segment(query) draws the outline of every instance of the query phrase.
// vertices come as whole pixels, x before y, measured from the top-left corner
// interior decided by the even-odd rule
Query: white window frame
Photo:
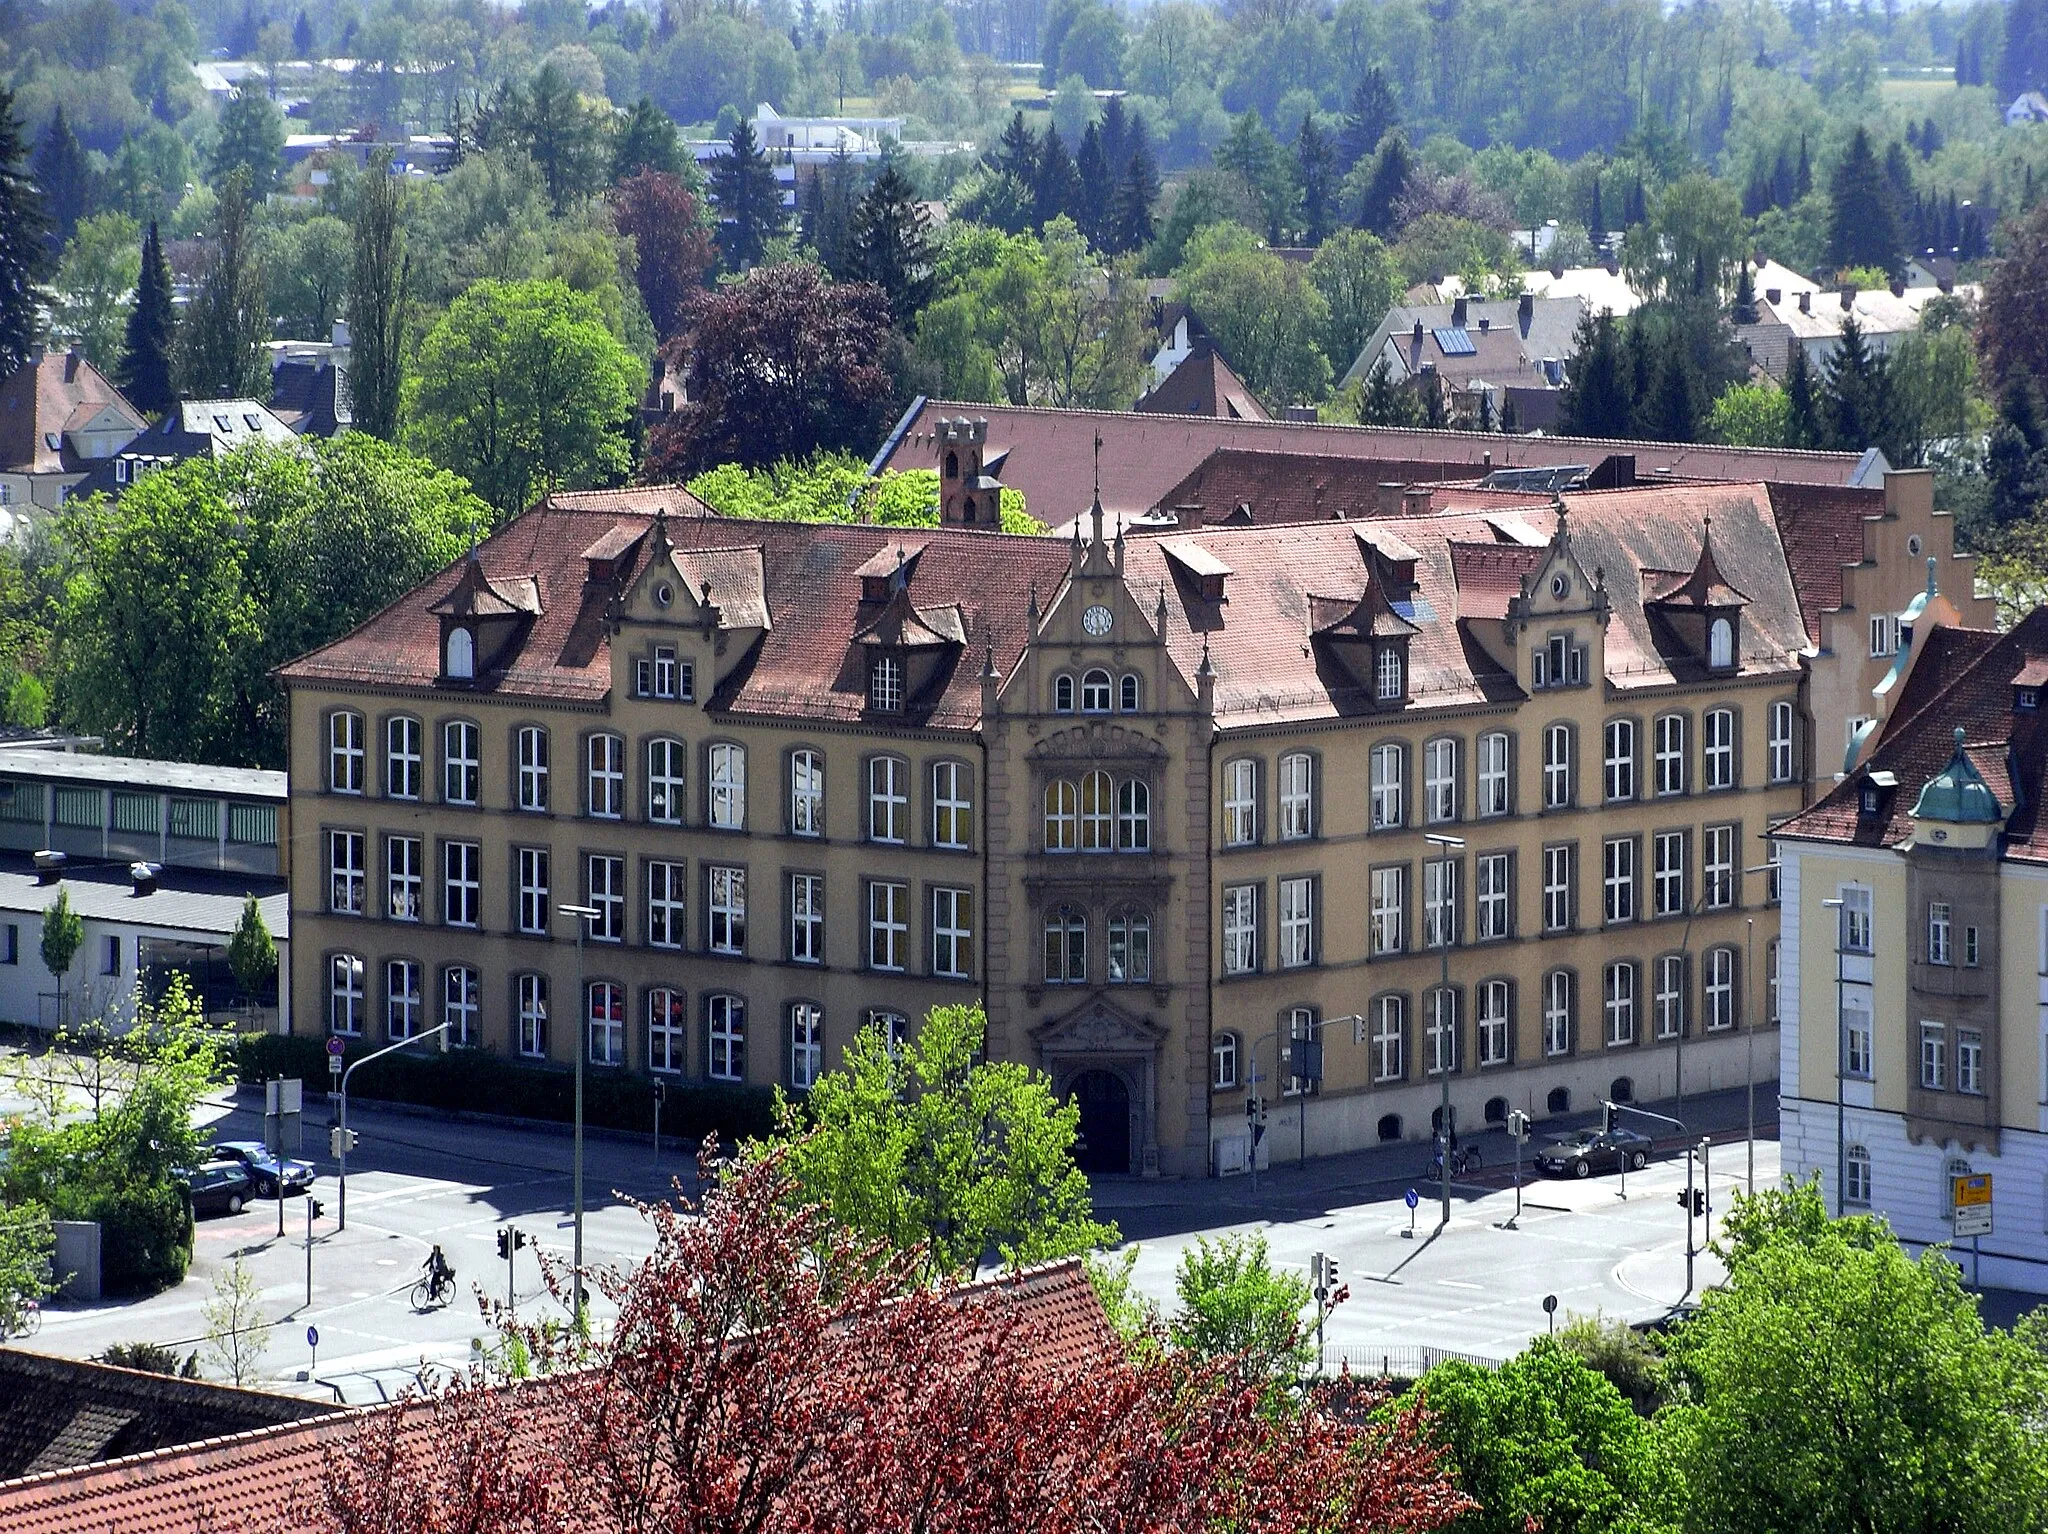
[[[824,936],[825,914],[824,875],[792,872],[788,877],[788,905],[789,919],[788,950],[791,963],[822,964],[825,960]]]
[[[1049,909],[1043,924],[1044,946],[1044,979],[1047,984],[1074,985],[1087,983],[1088,918],[1084,910],[1074,905],[1064,904]]]
[[[1864,986],[1843,987],[1838,1043],[1842,1053],[1844,1077],[1869,1081],[1874,1075],[1874,1028],[1869,990]]]
[[[1951,966],[1953,962],[1953,909],[1949,902],[1929,901],[1926,934],[1926,960],[1929,965]]]
[[[1455,822],[1458,818],[1458,741],[1452,737],[1437,737],[1425,743],[1423,750],[1424,777],[1423,788],[1424,819],[1434,824]]]
[[[1479,855],[1475,860],[1476,900],[1475,907],[1475,930],[1478,941],[1505,939],[1512,935],[1511,880],[1511,853],[1500,852]]]
[[[1544,870],[1543,897],[1543,924],[1545,932],[1562,932],[1571,930],[1573,924],[1572,869],[1572,848],[1569,844],[1546,845],[1542,850]]]
[[[442,872],[443,920],[446,926],[474,929],[480,925],[480,843],[460,841],[443,842]]]
[[[1738,891],[1735,850],[1736,828],[1730,824],[1704,826],[1702,870],[1704,910],[1730,909],[1735,905]]]
[[[1282,969],[1312,966],[1315,960],[1315,881],[1309,875],[1280,878],[1278,886],[1278,963]]]
[[[1687,719],[1683,714],[1667,713],[1657,717],[1653,723],[1653,790],[1657,797],[1683,796],[1686,792]]]
[[[1868,954],[1872,953],[1874,899],[1872,890],[1869,886],[1844,885],[1838,888],[1838,897],[1842,902],[1838,915],[1838,947],[1842,952]]]
[[[1258,838],[1257,786],[1257,760],[1241,756],[1225,763],[1223,793],[1223,845],[1232,847],[1256,845]]]
[[[971,979],[973,974],[973,893],[970,889],[944,886],[932,889],[932,974],[946,978]]]
[[[626,935],[626,858],[612,854],[592,853],[584,858],[587,904],[601,914],[588,922],[588,937],[591,942],[622,943]]]
[[[1636,796],[1636,722],[1628,717],[1607,720],[1603,732],[1603,776],[1604,796],[1608,802],[1633,801]]]
[[[1703,717],[1703,788],[1709,792],[1728,790],[1736,787],[1736,725],[1734,709],[1716,708],[1707,711]]]
[[[352,830],[330,830],[327,836],[328,864],[328,911],[332,914],[362,916],[366,914],[366,895],[367,881],[365,832]]]
[[[867,969],[880,972],[903,973],[909,969],[909,887],[907,883],[887,880],[870,880],[867,885]]]
[[[1278,763],[1278,838],[1283,841],[1308,840],[1314,835],[1315,757],[1306,751],[1283,754]]]
[[[625,790],[624,742],[621,736],[607,732],[596,732],[586,738],[587,812],[593,818],[618,819],[623,817]]]
[[[1554,1058],[1572,1054],[1575,977],[1568,970],[1554,969],[1545,974],[1543,981],[1544,999],[1544,1047],[1546,1056]]]
[[[1638,842],[1634,836],[1606,838],[1603,843],[1603,917],[1605,926],[1632,923],[1637,917],[1636,883]]]
[[[1869,1150],[1862,1144],[1851,1144],[1846,1147],[1844,1155],[1845,1179],[1842,1202],[1845,1206],[1868,1207],[1873,1203],[1874,1184],[1872,1159]]]
[[[1924,1019],[1920,1025],[1920,1086],[1926,1090],[1946,1090],[1946,1036],[1944,1026],[1938,1022]]]
[[[1249,975],[1258,972],[1258,885],[1248,884],[1225,885],[1222,891],[1222,971],[1227,976]]]
[[[909,763],[894,755],[875,755],[867,760],[867,829],[869,842],[896,845],[907,844],[909,832]]]
[[[1405,886],[1406,864],[1373,867],[1369,873],[1371,952],[1376,957],[1399,955],[1405,951]]]
[[[1686,832],[1681,829],[1653,832],[1653,914],[1658,917],[1678,916],[1686,913]]]
[[[745,954],[747,913],[747,870],[743,867],[713,864],[706,867],[706,949],[711,953],[739,956]]]
[[[823,1050],[823,1009],[813,1002],[795,1001],[788,1006],[790,1085],[795,1090],[807,1090],[814,1086],[822,1072]]]
[[[1093,667],[1082,675],[1080,684],[1081,712],[1085,714],[1107,714],[1112,711],[1113,699],[1113,684],[1110,672]]]
[[[1240,1048],[1238,1036],[1233,1030],[1218,1030],[1212,1037],[1212,1091],[1229,1091],[1239,1086],[1238,1065]]]
[[[394,715],[386,720],[386,797],[418,801],[423,795],[424,757],[424,730],[421,720],[409,715]]]
[[[1078,809],[1080,849],[1083,853],[1112,852],[1116,844],[1116,793],[1113,780],[1108,772],[1099,769],[1084,773],[1078,785]]]
[[[1425,1075],[1434,1077],[1447,1071],[1455,1076],[1460,1070],[1459,1036],[1461,992],[1455,985],[1430,987],[1424,994],[1424,1004],[1427,1020],[1424,1032]]]
[[[1900,640],[1900,622],[1896,614],[1881,613],[1872,615],[1869,621],[1869,658],[1889,657],[1897,652]]]
[[[717,991],[706,998],[707,1076],[714,1081],[741,1082],[746,1079],[746,1002],[742,997]]]
[[[647,773],[648,819],[651,823],[676,825],[683,823],[686,801],[687,748],[684,742],[673,737],[657,737],[647,742]]]
[[[825,768],[822,753],[799,748],[790,754],[790,803],[789,818],[791,835],[817,837],[824,835],[825,795]]]
[[[549,984],[547,975],[534,972],[523,972],[516,976],[514,987],[518,1053],[525,1058],[546,1058],[549,999]]]
[[[1686,1032],[1687,964],[1686,955],[1667,954],[1658,956],[1653,965],[1652,1010],[1653,1031],[1657,1040],[1677,1039]]]
[[[1709,647],[1708,664],[1711,669],[1725,670],[1735,666],[1735,621],[1726,617],[1714,617],[1709,624]]]
[[[686,1072],[690,1021],[685,993],[672,987],[656,986],[649,990],[647,999],[648,1025],[648,1066],[651,1071],[664,1074],[680,1074]]]
[[[1546,809],[1560,809],[1572,807],[1573,797],[1572,731],[1570,725],[1560,722],[1546,726],[1543,735],[1544,746],[1543,763],[1544,805]]]
[[[459,963],[446,966],[442,972],[442,998],[441,1021],[448,1024],[448,1040],[451,1045],[472,1045],[479,1042],[480,976],[476,967]]]
[[[391,920],[417,923],[424,919],[424,878],[423,871],[424,843],[420,837],[392,835],[386,837],[386,912]]]
[[[1042,826],[1044,851],[1068,854],[1079,850],[1079,789],[1071,779],[1052,779],[1045,787]]]
[[[868,702],[870,710],[877,713],[896,713],[902,710],[904,693],[904,675],[902,662],[898,657],[890,655],[876,655],[871,663],[869,673]]]
[[[656,645],[653,654],[653,696],[660,699],[670,700],[677,698],[677,685],[678,671],[676,646],[668,645]]]
[[[1455,856],[1424,860],[1423,865],[1423,947],[1427,949],[1455,947],[1459,940],[1459,861]]]
[[[651,860],[646,864],[647,898],[646,940],[650,947],[679,950],[686,946],[687,922],[687,864],[679,860]]]
[[[599,1065],[622,1065],[624,1061],[624,1043],[626,1008],[626,989],[617,982],[599,979],[587,982],[584,988],[584,1020],[589,1062]]]
[[[1148,913],[1136,907],[1125,907],[1112,915],[1108,924],[1107,944],[1108,980],[1109,984],[1145,984],[1151,981],[1151,921]]]
[[[971,792],[971,776],[966,765],[957,761],[943,760],[931,764],[933,841],[934,847],[967,850],[973,843],[973,806]]]
[[[1781,700],[1770,703],[1767,751],[1770,783],[1785,784],[1794,781],[1796,766],[1794,726],[1795,722],[1794,706],[1790,701]]]
[[[1405,1047],[1405,996],[1389,994],[1376,998],[1371,1005],[1371,1041],[1373,1078],[1376,1083],[1404,1080],[1406,1076]]]
[[[328,966],[328,1028],[330,1033],[347,1037],[360,1037],[363,1030],[366,980],[365,963],[360,955],[343,952],[330,955]]]
[[[479,803],[480,771],[480,731],[477,725],[464,719],[443,723],[443,800],[446,804],[474,807]]]
[[[522,934],[546,936],[550,933],[549,904],[551,877],[551,855],[549,849],[542,847],[520,847],[516,849],[517,927]]]
[[[1509,1063],[1511,1047],[1511,984],[1502,978],[1480,982],[1475,989],[1475,1029],[1478,1063],[1481,1068]]]
[[[516,742],[517,777],[516,805],[521,811],[544,813],[549,809],[550,740],[548,731],[542,726],[523,726],[517,731]]]
[[[1716,946],[1705,951],[1701,967],[1704,1031],[1723,1032],[1734,1028],[1737,1022],[1735,949],[1725,946]]]
[[[365,792],[366,756],[364,715],[354,710],[336,709],[328,717],[329,751],[329,790],[337,794],[360,795]]]
[[[1633,1045],[1636,1041],[1636,966],[1627,960],[1607,963],[1603,969],[1603,1003],[1606,1047],[1613,1048]]]
[[[1984,1094],[1983,1052],[1984,1050],[1982,1030],[1958,1028],[1956,1032],[1955,1053],[1955,1089],[1958,1093],[1980,1096]]]
[[[424,1006],[422,965],[411,958],[388,959],[385,967],[386,1035],[393,1041],[413,1038],[421,1031]]]
[[[1476,814],[1482,818],[1505,815],[1511,811],[1511,737],[1505,732],[1495,731],[1481,734],[1476,742],[1478,765]]]
[[[1404,664],[1400,646],[1392,643],[1381,643],[1376,650],[1374,668],[1375,685],[1374,692],[1375,700],[1381,702],[1398,701],[1404,694]]]
[[[1150,839],[1151,822],[1149,785],[1139,777],[1122,780],[1116,787],[1117,817],[1117,850],[1125,852],[1148,852],[1151,846]]]
[[[1372,748],[1370,756],[1370,787],[1371,827],[1375,830],[1400,828],[1405,825],[1405,753],[1400,743],[1384,742]]]
[[[741,830],[745,828],[746,804],[746,779],[745,748],[735,743],[717,742],[707,747],[707,824],[716,829]]]

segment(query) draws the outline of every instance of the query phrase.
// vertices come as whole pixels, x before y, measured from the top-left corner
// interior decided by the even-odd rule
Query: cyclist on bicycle
[[[439,1298],[444,1286],[452,1286],[455,1270],[448,1263],[438,1242],[433,1247],[422,1267],[426,1275],[430,1300]]]

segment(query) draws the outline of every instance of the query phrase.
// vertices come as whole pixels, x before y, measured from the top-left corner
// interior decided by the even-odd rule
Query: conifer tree
[[[1049,124],[1039,146],[1039,154],[1035,174],[1030,184],[1033,189],[1033,223],[1041,227],[1062,215],[1072,216],[1076,212],[1079,199],[1079,179],[1072,159],[1068,153],[1055,126]]]
[[[85,151],[67,121],[60,102],[35,150],[34,175],[49,223],[49,247],[53,255],[71,238],[79,221],[91,212],[91,169]]]
[[[1159,177],[1143,119],[1134,115],[1128,138],[1130,147],[1126,164],[1118,184],[1112,211],[1112,230],[1108,248],[1111,253],[1118,254],[1142,249],[1152,241],[1155,230],[1152,210],[1159,194]]]
[[[1784,384],[1787,406],[1786,446],[1811,448],[1822,445],[1824,433],[1812,371],[1803,345],[1796,338],[1791,341]]]
[[[116,370],[116,379],[126,398],[139,410],[153,417],[167,413],[177,402],[172,370],[176,325],[171,274],[162,249],[157,222],[152,220],[145,235],[135,303],[127,319],[124,350]]]
[[[45,244],[46,218],[42,198],[25,170],[25,148],[22,126],[14,115],[14,93],[0,86],[0,379],[19,369],[42,334],[44,304],[38,285],[47,268],[48,254]]]
[[[1381,65],[1375,63],[1367,68],[1353,89],[1339,146],[1340,174],[1345,173],[1376,151],[1385,135],[1399,124],[1398,105]]]
[[[1026,124],[1021,111],[1017,111],[999,139],[989,158],[990,169],[1012,176],[1021,184],[1028,187],[1035,185],[1040,157],[1039,141]]]
[[[644,168],[675,175],[683,174],[683,161],[678,133],[674,121],[656,107],[649,97],[642,95],[616,130],[611,153],[611,183],[616,186]]]
[[[1295,142],[1296,177],[1300,192],[1305,245],[1320,246],[1329,236],[1337,178],[1334,151],[1327,136],[1311,114],[1305,114]]]
[[[293,46],[295,57],[301,60],[311,60],[315,50],[314,36],[308,16],[302,8],[297,14],[293,26]]]
[[[1847,151],[1830,179],[1829,260],[1838,268],[1865,266],[1891,271],[1898,263],[1901,244],[1894,205],[1894,193],[1873,150],[1867,129],[1856,128]]]
[[[1794,200],[1806,196],[1812,189],[1812,174],[1806,134],[1801,134],[1799,153],[1793,188]]]
[[[221,187],[212,252],[198,291],[180,327],[177,371],[181,390],[187,398],[269,398],[271,369],[265,344],[271,330],[261,261],[254,244],[251,215],[253,199],[251,178],[245,167],[232,169]]]
[[[1870,347],[1857,321],[1852,316],[1845,319],[1841,336],[1826,363],[1825,423],[1834,448],[1858,453],[1878,445],[1893,463],[1905,463],[1906,455],[1894,432],[1892,391],[1887,358]]]
[[[757,140],[751,122],[743,119],[731,132],[728,153],[710,161],[710,194],[721,218],[719,241],[729,270],[738,271],[760,263],[768,241],[784,229],[780,190],[773,170]]]
[[[850,242],[852,275],[880,287],[889,300],[892,322],[906,332],[932,297],[934,279],[928,217],[908,180],[896,166],[887,164],[861,201],[853,219]]]
[[[1588,437],[1626,436],[1629,428],[1631,389],[1626,376],[1612,316],[1604,311],[1597,316],[1585,316],[1579,323],[1569,377],[1560,402],[1560,428],[1566,435]]]
[[[1076,221],[1089,242],[1099,249],[1103,248],[1104,232],[1109,220],[1115,184],[1113,169],[1108,159],[1098,126],[1090,122],[1074,159],[1079,192]]]
[[[351,380],[355,429],[384,440],[393,440],[397,432],[402,377],[401,340],[408,271],[400,204],[402,183],[392,175],[389,151],[375,155],[357,186],[349,306],[352,347]]]
[[[1594,242],[1598,243],[1606,232],[1600,177],[1597,167],[1591,181],[1588,224],[1589,234]]]
[[[1395,205],[1405,189],[1412,173],[1414,162],[1404,136],[1396,129],[1388,133],[1377,150],[1357,220],[1358,227],[1385,239],[1393,238],[1396,222]]]

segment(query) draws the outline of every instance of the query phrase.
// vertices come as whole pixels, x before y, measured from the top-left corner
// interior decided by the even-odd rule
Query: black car
[[[239,1214],[253,1195],[253,1181],[247,1169],[241,1162],[233,1160],[214,1160],[194,1169],[181,1170],[177,1175],[185,1188],[194,1217],[212,1213]]]
[[[219,1142],[212,1148],[215,1158],[239,1162],[249,1173],[256,1198],[278,1198],[280,1181],[286,1196],[306,1193],[314,1181],[315,1169],[310,1163],[297,1160],[280,1161],[260,1142]]]
[[[1624,1157],[1630,1170],[1640,1170],[1646,1165],[1653,1144],[1649,1138],[1632,1130],[1617,1127],[1605,1130],[1589,1128],[1556,1138],[1533,1158],[1538,1171],[1581,1178],[1618,1167]]]

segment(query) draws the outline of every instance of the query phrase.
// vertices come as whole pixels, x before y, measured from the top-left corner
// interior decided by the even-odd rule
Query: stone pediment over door
[[[1103,720],[1096,720],[1058,730],[1032,746],[1026,756],[1035,764],[1053,763],[1066,764],[1091,761],[1163,764],[1167,755],[1165,747],[1154,739],[1124,725]]]
[[[1032,1037],[1041,1050],[1049,1054],[1099,1053],[1104,1054],[1150,1054],[1167,1040],[1168,1030],[1097,996],[1064,1015],[1049,1020],[1032,1030]]]

